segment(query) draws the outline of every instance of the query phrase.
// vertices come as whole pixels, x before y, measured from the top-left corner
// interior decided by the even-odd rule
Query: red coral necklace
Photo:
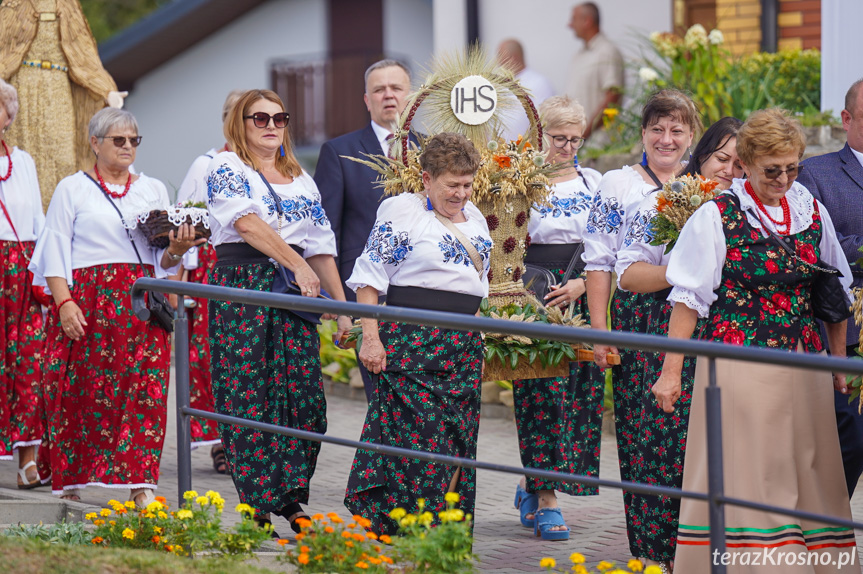
[[[123,192],[117,193],[112,191],[108,188],[101,175],[96,164],[94,164],[94,171],[97,177],[100,187],[110,196],[114,198],[119,199],[123,198],[129,191],[131,184],[132,178],[130,172]]]
[[[7,172],[5,176],[0,176],[0,182],[4,182],[9,179],[12,173],[13,165],[11,154],[4,140],[0,140],[0,142],[8,159],[8,168]]]
[[[745,185],[745,189],[756,204],[759,210],[772,222],[777,226],[781,226],[785,228],[784,232],[777,229],[777,233],[784,235],[788,235],[790,230],[790,209],[787,199],[783,196],[780,200],[780,204],[783,214],[783,219],[780,221],[773,219],[760,199],[754,191],[749,181],[746,181]]]

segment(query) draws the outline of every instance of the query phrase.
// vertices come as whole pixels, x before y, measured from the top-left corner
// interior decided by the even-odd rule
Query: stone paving
[[[629,558],[620,490],[601,489],[599,496],[583,497],[561,496],[559,500],[565,518],[572,531],[570,541],[544,542],[520,525],[513,501],[517,476],[479,470],[474,548],[480,559],[480,571],[504,573],[537,572],[540,558],[550,556],[566,568],[571,552],[583,552],[591,565],[603,559],[625,564]],[[312,484],[312,501],[307,509],[310,513],[334,511],[347,516],[342,501],[353,450],[324,443]],[[512,420],[487,417],[481,421],[477,456],[482,461],[518,466],[519,462],[515,425]],[[233,510],[238,501],[231,479],[213,472],[208,446],[192,452],[193,488],[201,492],[212,489],[220,492],[227,500],[224,523],[232,523],[239,518]],[[365,412],[365,403],[329,393],[328,402],[329,434],[358,440]],[[163,456],[158,494],[165,496],[173,506],[178,500],[174,403],[172,386],[167,438]],[[602,478],[619,480],[614,436],[606,433],[603,437],[600,474]],[[102,506],[111,498],[126,500],[129,491],[92,487],[82,492],[83,502]],[[0,487],[15,489],[15,462],[0,462]],[[859,494],[852,502],[855,518],[863,519],[863,494]],[[282,536],[293,535],[285,521],[276,517],[275,526]],[[34,490],[47,498],[51,494],[47,487]]]

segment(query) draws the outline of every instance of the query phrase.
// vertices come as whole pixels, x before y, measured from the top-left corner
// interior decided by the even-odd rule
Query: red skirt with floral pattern
[[[84,315],[87,323],[85,337],[75,342],[63,333],[56,311],[52,305],[46,327],[46,352],[43,391],[46,425],[41,462],[45,462],[46,449],[54,492],[94,485],[117,488],[155,487],[158,480],[160,459],[165,433],[170,357],[170,339],[167,333],[151,323],[140,321],[131,311],[130,286],[143,273],[138,264],[107,264],[74,270],[72,296]],[[153,275],[150,267],[145,275]]]

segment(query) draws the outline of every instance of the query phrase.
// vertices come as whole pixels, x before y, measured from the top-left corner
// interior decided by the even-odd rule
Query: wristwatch
[[[172,254],[169,250],[165,250],[168,257],[169,261],[176,263],[183,259],[183,255],[178,255]]]

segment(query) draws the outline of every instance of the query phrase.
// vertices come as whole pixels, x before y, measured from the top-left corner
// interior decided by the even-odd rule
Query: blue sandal
[[[520,520],[522,525],[526,528],[535,528],[535,518],[530,519],[526,518],[526,514],[535,514],[538,507],[538,499],[536,494],[529,493],[518,484],[514,502],[516,509],[520,510]]]
[[[569,527],[565,530],[551,530],[551,528],[558,526],[566,526],[560,508],[546,508],[535,511],[535,521],[534,532],[535,536],[540,537],[544,540],[568,540],[570,537]]]

